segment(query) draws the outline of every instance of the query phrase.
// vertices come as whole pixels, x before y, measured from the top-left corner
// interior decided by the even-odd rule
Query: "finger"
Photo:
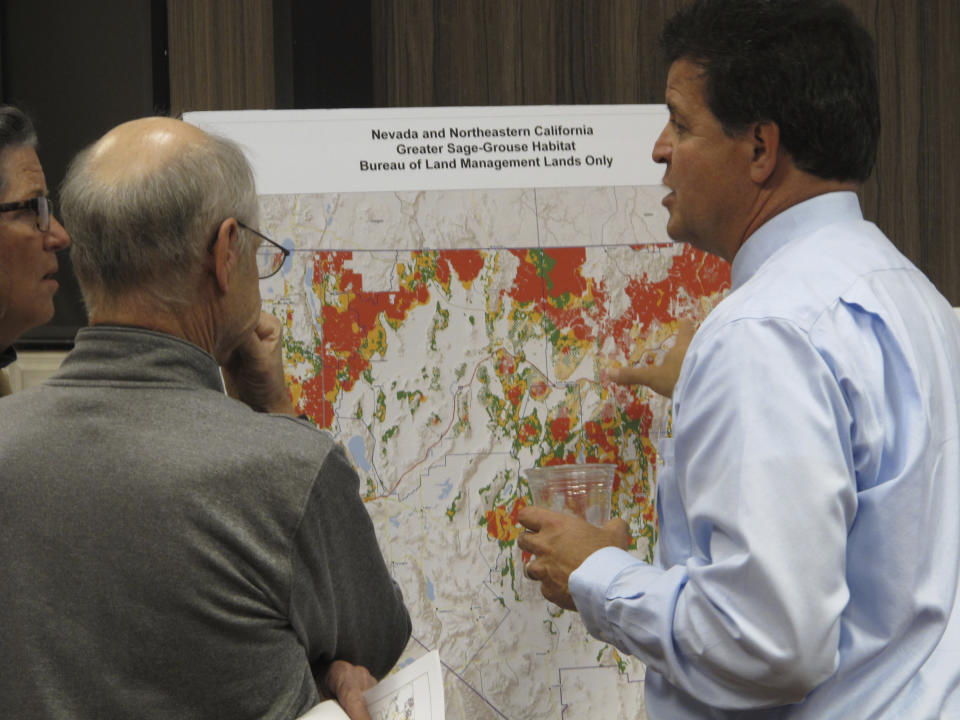
[[[350,720],[372,720],[366,705],[366,703],[362,695],[356,696],[352,695],[344,700],[338,700],[338,702],[346,713]]]
[[[536,581],[537,579],[532,573],[530,568],[532,561],[523,565],[523,572],[525,577],[531,580]]]
[[[605,525],[605,527],[610,528],[615,528],[618,532],[629,533],[629,526],[626,521],[619,517],[615,517],[608,521]]]
[[[538,531],[542,524],[542,517],[543,509],[532,506],[525,506],[519,512],[517,516],[517,521],[525,527],[534,532]]]
[[[545,578],[545,574],[541,560],[534,556],[530,561],[523,565],[523,574],[529,579],[536,582],[541,582]]]
[[[610,368],[606,370],[606,375],[607,379],[617,384],[630,385],[646,385],[656,378],[658,371],[656,366],[649,367],[630,367]]]
[[[631,540],[628,525],[622,518],[613,518],[603,526],[604,530],[609,533],[612,538],[614,544],[618,546],[622,549],[626,549],[629,545]]]
[[[578,611],[575,603],[569,592],[565,592],[555,587],[549,586],[546,582],[541,585],[541,593],[545,599],[564,609],[572,611]]]
[[[273,315],[269,313],[261,311],[256,330],[256,335],[262,340],[267,340],[279,337],[281,330],[281,325],[280,320]]]
[[[524,550],[533,553],[534,551],[532,546],[534,543],[533,533],[529,531],[523,531],[517,538],[517,543],[521,550]]]
[[[338,694],[354,689],[358,689],[362,692],[373,687],[377,681],[365,666],[355,665],[344,660],[334,660],[327,672],[327,684]]]

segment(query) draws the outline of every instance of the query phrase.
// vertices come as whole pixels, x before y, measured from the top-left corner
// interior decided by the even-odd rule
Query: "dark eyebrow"
[[[667,101],[666,105],[671,116],[674,119],[678,118],[682,120],[684,119],[684,115],[679,111],[673,103]]]

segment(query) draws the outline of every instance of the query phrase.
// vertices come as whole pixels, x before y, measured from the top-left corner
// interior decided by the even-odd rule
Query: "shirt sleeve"
[[[838,659],[841,614],[849,597],[845,579],[845,542],[856,508],[856,487],[849,436],[852,422],[842,390],[805,332],[785,321],[752,318],[710,328],[691,345],[674,398],[674,458],[671,468],[659,478],[660,567],[653,567],[619,550],[597,551],[572,575],[569,587],[590,633],[639,658],[682,691],[711,706],[738,710],[798,702],[835,671]]]
[[[372,522],[359,493],[359,479],[340,446],[335,445],[321,468],[306,506],[295,538],[291,600],[291,620],[306,649],[311,664],[316,667],[340,659],[366,667],[378,680],[392,668],[405,647],[411,631],[411,621],[399,587],[391,577],[379,547]]]

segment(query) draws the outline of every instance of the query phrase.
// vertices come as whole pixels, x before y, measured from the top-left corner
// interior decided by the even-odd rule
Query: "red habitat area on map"
[[[314,351],[322,362],[323,373],[304,382],[298,410],[310,416],[320,427],[329,427],[334,418],[333,405],[340,392],[349,391],[364,372],[382,343],[383,322],[401,326],[411,311],[430,302],[434,290],[445,291],[454,280],[468,287],[478,276],[490,251],[468,250],[415,251],[413,265],[399,264],[400,283],[397,290],[368,292],[364,289],[361,274],[343,267],[355,254],[350,251],[315,251],[314,286],[322,288],[320,277],[337,278],[335,301],[322,303],[321,339]],[[601,327],[611,336],[625,355],[631,351],[625,340],[631,327],[657,322],[665,324],[676,318],[674,299],[682,292],[692,298],[714,296],[729,287],[729,266],[719,259],[688,247],[674,259],[668,276],[660,282],[648,282],[643,278],[633,278],[626,289],[631,312],[609,318],[605,283],[586,280],[580,271],[586,255],[586,248],[559,248],[506,250],[520,260],[513,285],[506,293],[514,303],[526,306],[529,312],[542,314],[554,331],[558,352],[569,351],[569,342],[600,343],[604,338],[593,335],[592,327]],[[637,252],[648,252],[656,246],[634,246]]]

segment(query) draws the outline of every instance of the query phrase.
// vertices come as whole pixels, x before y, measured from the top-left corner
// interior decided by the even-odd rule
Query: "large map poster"
[[[522,469],[557,462],[615,462],[614,512],[629,522],[637,555],[650,560],[656,536],[655,493],[658,438],[669,428],[669,403],[652,393],[602,383],[599,372],[607,363],[653,362],[670,345],[678,317],[703,318],[730,284],[725,264],[667,239],[658,168],[649,169],[649,149],[665,117],[661,107],[588,108],[539,108],[479,109],[357,113],[199,113],[186,119],[240,139],[254,159],[261,196],[261,229],[293,252],[281,272],[261,285],[265,308],[283,320],[285,368],[297,407],[342,442],[353,460],[385,555],[402,589],[413,619],[413,638],[400,665],[436,648],[444,669],[447,716],[453,720],[643,718],[642,663],[589,636],[578,616],[545,602],[537,584],[524,578],[515,514],[530,500]],[[283,159],[277,138],[294,152]],[[321,147],[313,155],[297,142]],[[289,188],[290,174],[303,176]]]

